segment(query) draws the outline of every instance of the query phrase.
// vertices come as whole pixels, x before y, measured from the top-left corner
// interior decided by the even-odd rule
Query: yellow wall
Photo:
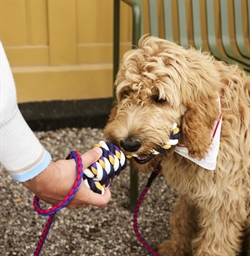
[[[60,100],[66,100],[108,98],[113,96],[113,2],[118,0],[0,0],[0,37],[5,49],[11,65],[16,83],[19,103],[28,102]],[[120,0],[120,56],[132,46],[132,8]],[[149,10],[148,1],[156,1],[158,8],[158,24],[160,25],[159,36],[164,38],[162,9],[162,0],[142,0],[143,21],[144,33],[149,33],[149,25],[148,18]],[[205,1],[201,1],[201,17],[202,35],[206,50],[210,50],[207,45],[205,13]],[[242,4],[242,13],[246,45],[249,45],[247,21],[247,5],[245,0],[239,0]],[[177,0],[172,0],[172,9],[174,25],[174,40],[179,43],[178,20],[175,14],[177,9]],[[193,31],[189,21],[191,13],[191,0],[185,0],[188,10],[187,21],[189,25],[189,31],[188,38],[192,45]],[[234,39],[234,24],[230,28],[230,36],[232,40],[235,53],[237,49]],[[232,17],[233,0],[227,0],[230,4],[229,17]],[[222,52],[221,40],[218,40],[218,49]],[[217,11],[219,1],[215,2],[215,8]]]
[[[0,0],[0,37],[11,65],[16,83],[19,103],[26,102],[56,100],[62,100],[83,99],[112,97],[113,89],[112,73],[113,49],[113,0],[4,0]],[[121,7],[124,19],[121,22],[123,46],[124,51],[131,47],[131,8],[121,2]]]

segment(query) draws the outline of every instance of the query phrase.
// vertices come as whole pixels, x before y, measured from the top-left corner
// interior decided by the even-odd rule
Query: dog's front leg
[[[197,212],[194,205],[190,203],[187,197],[183,196],[179,196],[176,203],[175,202],[173,214],[171,217],[171,223],[172,235],[170,240],[166,240],[158,246],[158,251],[161,256],[188,256],[192,255],[191,241],[194,237],[196,233],[197,225]]]
[[[230,212],[223,207],[223,202],[220,207],[216,210],[207,209],[203,208],[199,211],[199,231],[196,238],[192,241],[193,255],[196,256],[224,256],[226,255],[235,256],[240,252],[242,240],[243,232],[243,222],[244,217],[239,213],[241,212],[240,208],[236,209],[232,207]],[[227,207],[228,210],[231,207]]]

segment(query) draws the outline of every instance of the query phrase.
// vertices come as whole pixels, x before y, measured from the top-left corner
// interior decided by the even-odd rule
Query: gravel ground
[[[100,256],[144,256],[151,255],[141,244],[133,231],[132,218],[132,214],[129,210],[129,170],[127,167],[119,177],[115,178],[111,185],[112,198],[107,207],[100,209],[90,206],[84,209],[70,210],[65,208],[58,212],[53,223],[40,256],[57,255]],[[33,195],[19,183],[15,181],[3,170],[0,174],[0,255],[11,255],[28,256],[33,254],[48,217],[39,216],[33,209],[32,203]],[[139,212],[138,223],[139,229],[142,235],[151,247],[155,249],[156,245],[168,237],[170,233],[169,220],[174,200],[174,193],[165,183],[163,178],[160,174],[153,183],[143,202]],[[74,149],[82,153],[91,148],[96,143],[102,139],[103,134],[101,129],[92,129],[88,128],[76,129],[71,129],[67,128],[54,131],[40,132],[35,133],[45,147],[52,155],[54,159],[65,158],[70,151]],[[147,182],[150,173],[139,176],[139,194]]]

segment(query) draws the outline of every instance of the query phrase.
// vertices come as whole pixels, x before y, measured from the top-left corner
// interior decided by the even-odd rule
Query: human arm
[[[74,182],[76,173],[74,160],[65,160],[53,161],[50,154],[41,144],[27,124],[19,110],[17,105],[15,84],[8,61],[1,43],[0,44],[0,161],[12,177],[23,184],[40,198],[49,203],[55,204],[61,200],[67,194]],[[89,204],[101,207],[106,205],[110,198],[110,192],[107,188],[104,195],[99,195],[93,192],[82,183],[74,198],[68,206],[71,208],[79,207],[83,204]],[[94,150],[91,150],[83,155],[83,163],[86,168],[98,159],[102,155]]]

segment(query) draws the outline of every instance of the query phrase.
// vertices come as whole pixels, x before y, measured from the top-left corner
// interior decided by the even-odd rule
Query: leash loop
[[[78,188],[82,181],[82,177],[83,173],[82,170],[83,168],[82,161],[81,157],[78,152],[74,151],[72,151],[66,159],[74,159],[76,163],[76,178],[74,183],[71,189],[65,198],[60,202],[56,205],[48,209],[42,209],[39,204],[39,198],[36,196],[34,196],[33,204],[34,208],[37,212],[39,214],[43,216],[49,216],[49,217],[43,231],[38,244],[34,253],[34,256],[39,256],[46,239],[50,229],[55,217],[56,212],[58,211],[67,205],[73,198],[75,194],[78,190]]]
[[[82,162],[82,160],[78,152],[74,151],[71,151],[71,152],[67,158],[65,159],[74,159],[76,163],[76,178],[74,183],[71,189],[65,198],[60,202],[56,205],[48,209],[42,209],[40,206],[39,201],[40,199],[36,196],[34,196],[33,204],[34,208],[37,212],[39,214],[43,216],[46,216],[54,214],[58,211],[67,206],[68,203],[74,198],[74,194],[78,191],[78,188],[82,181],[83,172],[82,171],[83,167]]]

